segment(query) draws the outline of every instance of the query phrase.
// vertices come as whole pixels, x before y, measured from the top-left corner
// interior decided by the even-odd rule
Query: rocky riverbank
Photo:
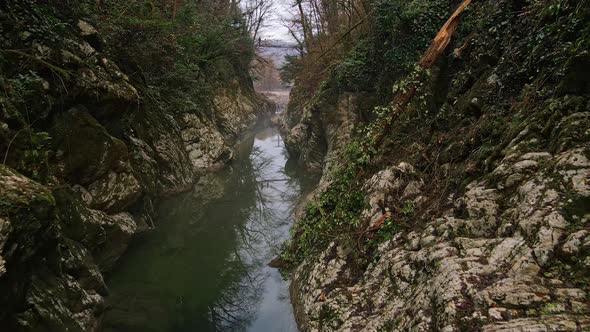
[[[201,173],[218,168],[232,160],[233,146],[243,133],[261,117],[266,117],[273,111],[271,103],[255,94],[245,66],[242,74],[229,79],[215,79],[215,87],[207,94],[181,99],[183,104],[173,106],[146,83],[146,77],[138,78],[139,60],[122,57],[113,30],[118,23],[98,24],[106,9],[95,9],[93,2],[76,5],[56,2],[8,1],[0,5],[2,42],[2,87],[0,122],[0,150],[3,161],[0,170],[0,324],[9,331],[98,331],[108,292],[103,276],[114,266],[136,234],[156,228],[153,221],[154,206],[159,198],[190,189]],[[162,68],[166,68],[165,58],[159,58]],[[175,88],[187,90],[188,85]]]

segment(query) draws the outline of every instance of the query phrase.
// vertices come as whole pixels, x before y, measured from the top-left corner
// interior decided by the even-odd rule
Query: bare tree
[[[274,6],[275,5],[274,0],[245,0],[242,4],[242,8],[246,22],[247,29],[254,40],[256,42],[260,40],[260,30],[265,26],[267,17],[269,13]]]

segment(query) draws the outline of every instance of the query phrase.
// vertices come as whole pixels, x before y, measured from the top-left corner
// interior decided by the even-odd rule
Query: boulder
[[[66,188],[54,190],[60,216],[62,229],[65,236],[84,245],[94,258],[95,262],[103,272],[110,270],[126,249],[132,237],[137,232],[137,226],[133,218],[129,213],[125,212],[109,215],[102,211],[88,208],[81,200],[75,192]]]
[[[103,309],[103,297],[99,294],[106,294],[106,287],[97,266],[82,245],[63,236],[61,225],[55,198],[49,189],[3,166],[0,167],[0,235],[0,307],[6,309],[0,316],[4,329],[11,331],[97,331],[99,316]]]

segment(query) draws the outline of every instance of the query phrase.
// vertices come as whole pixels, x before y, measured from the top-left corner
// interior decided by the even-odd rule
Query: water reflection
[[[109,307],[103,323],[103,331],[296,331],[288,296],[287,284],[277,271],[266,266],[280,245],[288,236],[293,208],[298,198],[313,185],[314,181],[291,171],[285,173],[286,153],[275,129],[266,128],[258,131],[254,140],[245,143],[246,156],[238,158],[231,167],[219,173],[202,178],[191,193],[176,197],[161,204],[157,224],[158,230],[144,237],[132,246],[108,281],[111,292]]]

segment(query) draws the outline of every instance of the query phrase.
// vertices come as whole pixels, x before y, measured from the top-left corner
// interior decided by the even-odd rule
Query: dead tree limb
[[[450,41],[453,34],[458,26],[460,15],[464,10],[473,0],[463,0],[439,31],[434,38],[429,47],[418,62],[418,66],[425,70],[430,69],[443,54]],[[392,103],[394,108],[392,116],[387,119],[386,123],[382,126],[378,126],[375,130],[379,131],[375,134],[374,146],[380,146],[385,135],[390,129],[395,117],[402,112],[416,92],[416,83],[410,83],[409,88],[402,92],[398,92],[394,97]]]

